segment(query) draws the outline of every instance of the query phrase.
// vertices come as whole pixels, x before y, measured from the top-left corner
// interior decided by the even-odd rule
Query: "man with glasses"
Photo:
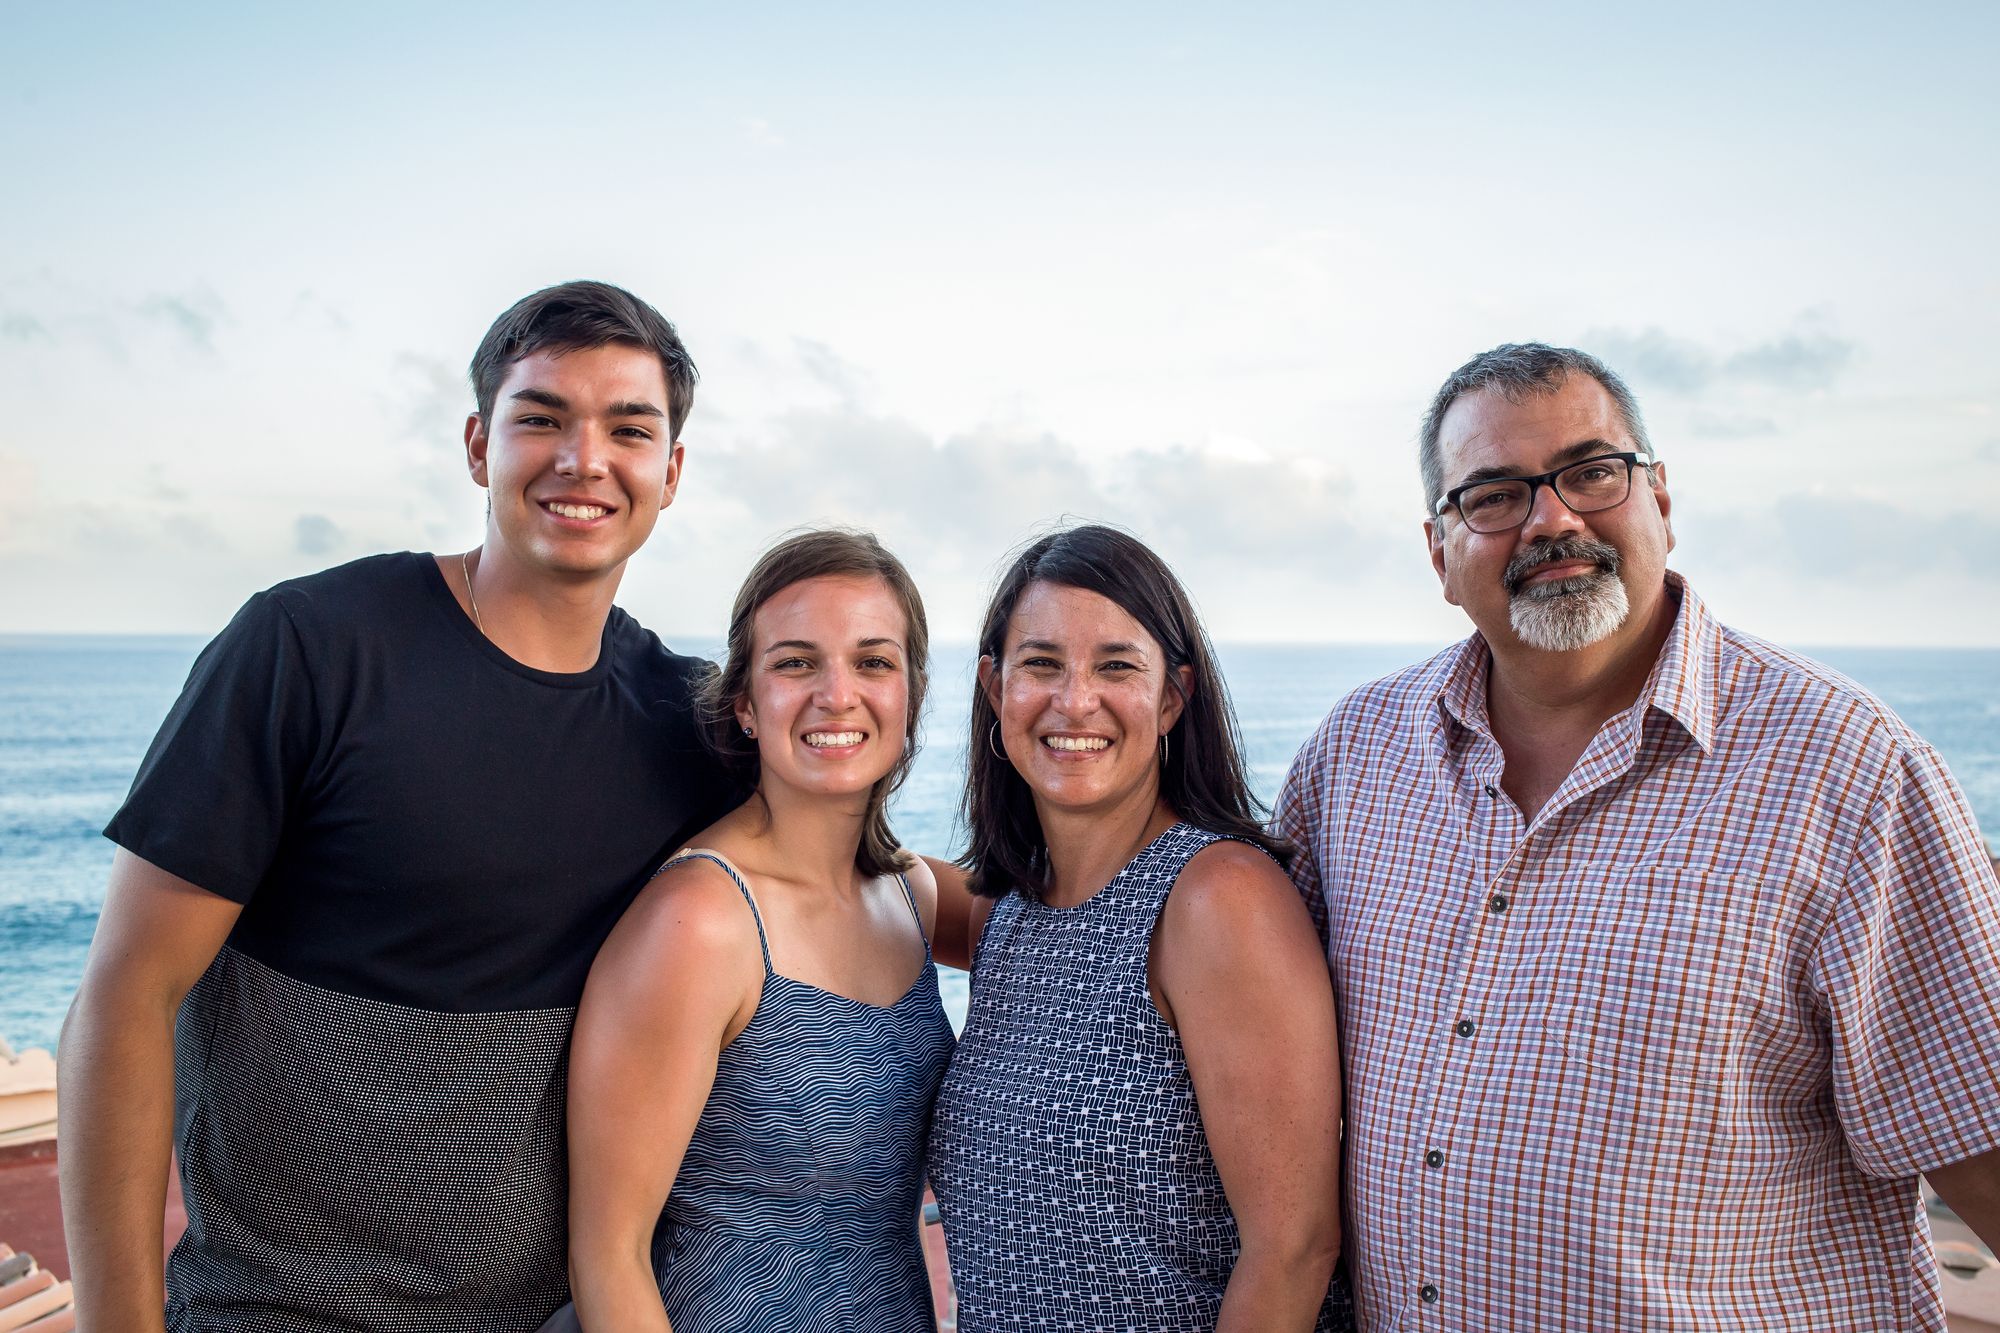
[[[1430,556],[1447,600],[1467,611],[1476,632],[1457,647],[1345,698],[1298,755],[1279,804],[1278,825],[1302,850],[1293,872],[1324,928],[1342,1010],[1347,1099],[1348,1260],[1363,1328],[1596,1330],[1674,1328],[1940,1330],[1946,1327],[1917,1184],[1920,1172],[1989,1244],[2000,1240],[2000,889],[1967,805],[1937,755],[1879,702],[1831,671],[1726,628],[1668,567],[1672,501],[1631,392],[1595,357],[1535,344],[1496,347],[1453,373],[1430,406],[1420,443]]]

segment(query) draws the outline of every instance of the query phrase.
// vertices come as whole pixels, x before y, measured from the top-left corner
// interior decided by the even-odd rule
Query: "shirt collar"
[[[1675,621],[1639,700],[1673,720],[1706,754],[1713,750],[1721,635],[1705,605],[1681,575],[1668,570],[1665,581],[1679,603]],[[1482,735],[1491,735],[1487,711],[1487,676],[1492,653],[1482,635],[1476,632],[1441,657],[1435,701],[1446,717]]]

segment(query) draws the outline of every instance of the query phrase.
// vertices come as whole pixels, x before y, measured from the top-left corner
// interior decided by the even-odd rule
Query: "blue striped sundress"
[[[932,1104],[954,1045],[926,938],[924,967],[908,991],[890,1007],[867,1004],[776,973],[755,899],[736,869],[718,854],[692,848],[668,864],[698,857],[714,861],[736,882],[756,920],[766,974],[756,1011],[744,1030],[720,1053],[714,1083],[665,1207],[653,1250],[665,1307],[676,1333],[934,1333],[935,1324],[918,1231],[925,1144]],[[913,915],[917,904],[903,880]]]

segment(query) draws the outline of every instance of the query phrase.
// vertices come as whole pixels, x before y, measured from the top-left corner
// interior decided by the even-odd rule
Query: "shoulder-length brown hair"
[[[814,529],[788,536],[761,556],[737,594],[730,617],[724,666],[704,683],[698,699],[704,742],[728,773],[746,790],[754,789],[761,769],[755,740],[744,734],[735,716],[736,703],[747,694],[752,663],[754,615],[760,607],[790,586],[816,577],[849,576],[881,578],[905,614],[905,666],[908,694],[905,749],[893,768],[871,788],[855,865],[865,876],[899,873],[913,861],[890,830],[886,813],[887,801],[907,776],[917,751],[917,731],[928,680],[928,628],[922,599],[906,567],[869,532],[843,529]]]
[[[1179,818],[1195,826],[1252,843],[1288,866],[1292,848],[1265,828],[1245,775],[1239,729],[1209,640],[1181,583],[1160,557],[1130,533],[1100,525],[1084,525],[1049,534],[1022,550],[1000,581],[987,607],[977,651],[998,669],[1003,660],[1006,632],[1016,605],[1028,587],[1041,581],[1103,595],[1134,618],[1161,647],[1168,664],[1166,680],[1182,697],[1183,711],[1169,735],[1169,753],[1160,775],[1160,794]],[[968,869],[973,891],[996,899],[1017,888],[1039,896],[1050,885],[1047,847],[1028,785],[989,742],[998,716],[984,688],[974,685],[964,811],[971,845],[960,863]],[[1178,667],[1190,667],[1193,688],[1182,692]]]

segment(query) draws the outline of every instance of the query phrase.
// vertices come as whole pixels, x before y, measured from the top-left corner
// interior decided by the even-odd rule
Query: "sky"
[[[1426,400],[1453,367],[1495,343],[1535,339],[1590,349],[1631,381],[1670,476],[1680,568],[1725,622],[1789,644],[2000,645],[2000,93],[2000,5],[1720,5],[752,6],[51,6],[0,0],[10,53],[0,109],[0,632],[211,633],[258,587],[382,549],[460,550],[479,541],[483,497],[464,472],[465,363],[491,319],[521,294],[575,276],[619,282],[674,319],[701,370],[680,496],[628,571],[619,601],[663,635],[713,639],[754,555],[783,531],[825,521],[870,526],[912,566],[940,640],[966,640],[1009,550],[1065,518],[1115,521],[1150,541],[1180,570],[1218,639],[1444,643],[1467,627],[1440,596],[1423,547],[1414,437]]]

